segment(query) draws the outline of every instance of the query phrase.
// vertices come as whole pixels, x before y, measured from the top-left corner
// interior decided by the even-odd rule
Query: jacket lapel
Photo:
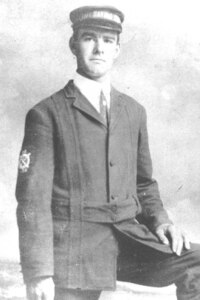
[[[75,87],[72,80],[71,80],[65,88],[65,93],[67,98],[73,98],[72,105],[75,109],[77,109],[84,114],[88,116],[94,120],[102,124],[106,127],[107,127],[107,125],[102,117],[99,113],[87,99],[79,90],[79,89]]]
[[[92,105],[87,99],[74,85],[72,80],[71,79],[64,89],[66,97],[72,99],[72,105],[73,107],[89,117],[107,127],[107,125],[102,117],[99,113]],[[123,110],[125,104],[123,100],[122,94],[112,87],[111,90],[111,101],[110,105],[109,122],[110,130],[113,130],[117,123],[120,117]]]
[[[111,90],[111,97],[110,114],[110,130],[113,130],[121,116],[121,114],[123,111],[123,110],[125,103],[124,103],[122,95],[118,91],[113,88]]]

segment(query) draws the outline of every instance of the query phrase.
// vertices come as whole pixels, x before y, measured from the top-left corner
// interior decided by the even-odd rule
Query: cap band
[[[109,12],[103,11],[92,11],[94,12],[89,12],[78,16],[77,20],[78,22],[83,21],[87,19],[102,19],[111,21],[115,22],[119,24],[121,24],[121,22],[119,16],[115,14]]]

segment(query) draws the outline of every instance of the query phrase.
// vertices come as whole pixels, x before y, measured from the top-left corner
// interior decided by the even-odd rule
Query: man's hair
[[[74,30],[73,29],[73,33],[71,39],[72,37],[74,41],[77,41],[78,37],[78,33],[79,29],[78,28]],[[119,45],[120,41],[120,34],[117,32],[113,31],[115,34],[116,32],[117,38],[117,42]]]

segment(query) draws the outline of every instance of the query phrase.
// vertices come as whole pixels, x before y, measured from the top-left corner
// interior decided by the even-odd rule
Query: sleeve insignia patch
[[[19,158],[19,163],[18,167],[19,169],[22,173],[26,173],[28,171],[30,164],[30,159],[31,153],[28,153],[27,150],[26,150],[22,151],[22,152]]]

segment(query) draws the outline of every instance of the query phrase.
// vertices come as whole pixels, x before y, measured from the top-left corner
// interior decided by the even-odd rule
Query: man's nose
[[[103,53],[104,51],[104,44],[102,39],[97,39],[95,43],[94,52],[97,53]]]

